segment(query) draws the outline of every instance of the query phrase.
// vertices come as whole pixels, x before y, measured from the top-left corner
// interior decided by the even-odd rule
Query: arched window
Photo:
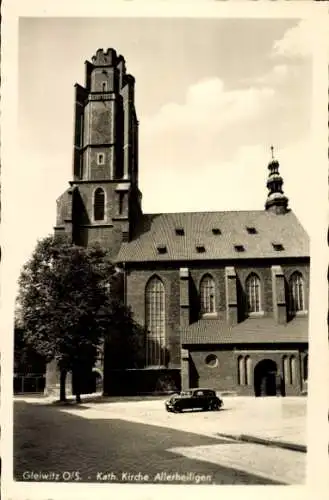
[[[99,221],[104,220],[105,216],[105,194],[103,189],[101,188],[97,188],[94,193],[93,211],[94,215],[94,219],[95,221]]]
[[[290,384],[295,385],[296,383],[297,376],[296,375],[296,360],[294,356],[291,356],[290,359]]]
[[[303,278],[300,272],[294,272],[291,277],[289,285],[290,301],[290,311],[294,313],[304,310],[304,287]]]
[[[256,274],[253,273],[248,276],[246,283],[247,307],[248,312],[251,313],[256,312],[260,312],[261,308],[260,303],[260,297],[261,293],[260,280]]]
[[[245,379],[246,385],[251,385],[251,360],[249,356],[246,356],[245,361],[245,371],[246,377]]]
[[[238,385],[245,385],[245,367],[244,358],[243,356],[239,356],[238,359]]]
[[[200,285],[200,296],[201,314],[215,313],[215,283],[213,279],[210,275],[207,275],[202,278]]]
[[[146,362],[147,366],[163,366],[166,364],[165,335],[165,290],[162,281],[155,275],[148,283],[146,287],[145,298],[145,315],[147,332],[146,345]]]
[[[303,359],[303,380],[306,381],[308,380],[308,355],[305,355]]]
[[[291,382],[290,383],[291,378],[290,373],[289,361],[286,355],[285,357],[284,355],[283,360],[283,372],[285,384],[290,384]]]

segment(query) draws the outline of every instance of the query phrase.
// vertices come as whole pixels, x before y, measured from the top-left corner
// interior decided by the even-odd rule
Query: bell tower
[[[289,211],[288,206],[288,198],[284,194],[282,186],[283,186],[283,179],[279,172],[279,162],[275,159],[274,154],[274,149],[271,145],[271,154],[272,158],[270,163],[268,164],[269,176],[268,174],[267,187],[269,192],[266,201],[265,205],[265,209],[276,214],[284,214]]]
[[[80,245],[86,245],[93,241],[99,241],[105,246],[110,248],[114,257],[120,247],[121,242],[129,240],[132,236],[134,227],[141,213],[141,194],[138,188],[138,122],[135,109],[135,79],[126,73],[125,59],[113,49],[99,49],[90,61],[85,61],[85,86],[75,84],[75,104],[73,166],[71,187],[58,201],[58,212],[56,232],[64,231],[71,234],[73,242]],[[65,215],[61,216],[64,207]]]

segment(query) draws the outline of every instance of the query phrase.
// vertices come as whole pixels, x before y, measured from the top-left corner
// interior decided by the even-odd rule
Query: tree
[[[119,300],[116,297],[112,299],[111,305],[112,309],[111,314],[111,329],[105,337],[105,352],[107,365],[112,369],[141,368],[145,366],[145,339],[146,333],[144,328],[134,321],[131,309],[127,307]]]
[[[86,248],[73,245],[68,242],[50,236],[38,242],[31,258],[24,267],[20,276],[18,301],[21,309],[21,317],[24,334],[24,341],[48,362],[55,359],[60,372],[60,401],[66,401],[65,388],[66,375],[70,370],[75,376],[76,384],[76,400],[80,402],[81,387],[80,380],[86,367],[90,368],[94,365],[100,344],[118,321],[115,306],[119,301],[112,299],[110,291],[115,285],[115,269],[108,257],[107,252],[98,245]]]

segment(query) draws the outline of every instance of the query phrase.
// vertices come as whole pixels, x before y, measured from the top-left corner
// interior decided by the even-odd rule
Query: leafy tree
[[[79,383],[86,367],[90,368],[94,365],[99,348],[106,335],[122,321],[121,316],[125,317],[125,309],[118,300],[111,298],[110,290],[116,290],[115,268],[110,261],[106,251],[97,245],[86,248],[73,245],[65,241],[50,236],[38,242],[32,257],[23,268],[19,282],[19,301],[24,332],[24,341],[48,362],[55,359],[60,372],[60,401],[66,401],[65,384],[67,372],[72,371],[77,382],[76,391],[76,400],[80,401],[81,388]]]
[[[111,302],[112,309],[111,318],[112,316],[111,329],[105,337],[105,353],[107,365],[112,369],[140,368],[145,366],[145,337],[146,333],[144,328],[134,321],[131,310],[124,305],[119,299],[115,298]]]
[[[18,373],[24,374],[33,373],[44,373],[45,369],[45,361],[43,357],[35,351],[31,344],[26,343],[25,339],[24,330],[15,324],[14,339],[14,371]]]

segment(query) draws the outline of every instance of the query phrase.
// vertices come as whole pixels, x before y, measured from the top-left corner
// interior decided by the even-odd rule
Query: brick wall
[[[157,272],[147,269],[143,270],[132,270],[127,273],[126,290],[126,298],[127,304],[131,306],[133,311],[135,320],[141,325],[145,326],[145,290],[147,283],[152,276],[156,275],[160,277],[164,284],[166,300],[165,301],[167,347],[170,352],[169,367],[176,368],[180,366],[180,335],[179,331],[180,317],[180,300],[179,277],[179,269],[164,269]]]
[[[145,290],[148,280],[155,274],[161,278],[165,287],[166,301],[166,331],[168,342],[168,347],[171,351],[170,362],[175,366],[180,363],[180,337],[179,333],[180,317],[180,280],[179,267],[155,270],[147,269],[130,270],[127,275],[126,294],[127,303],[131,306],[136,321],[142,325],[145,325]],[[190,294],[191,322],[199,320],[198,295],[199,285],[202,278],[206,273],[210,273],[214,278],[216,287],[216,311],[219,319],[226,319],[225,267],[216,267],[204,268],[190,268],[190,282],[189,286]],[[263,265],[248,267],[240,264],[236,270],[243,287],[249,272],[256,272],[261,281],[262,291],[262,307],[264,311],[264,316],[273,316],[273,296],[271,267]],[[288,265],[282,265],[282,269],[288,278],[294,270],[299,269],[305,277],[305,295],[307,295],[309,287],[308,283],[309,275],[307,264],[294,266]]]
[[[286,350],[282,345],[275,350],[264,347],[256,350],[250,349],[240,349],[236,348],[230,349],[220,349],[214,345],[212,350],[210,346],[201,346],[200,350],[190,350],[190,366],[191,376],[190,385],[194,386],[214,388],[215,390],[225,392],[234,392],[240,395],[255,395],[254,378],[254,370],[258,362],[267,359],[273,360],[277,365],[278,374],[283,378],[283,356],[295,356],[296,360],[296,379],[295,384],[285,384],[285,395],[300,395],[304,388],[302,373],[302,361],[307,351],[292,348]],[[238,359],[241,355],[250,357],[251,361],[251,379],[249,385],[239,385],[238,380]],[[213,354],[217,356],[218,360],[218,366],[208,366],[206,362],[206,358],[208,354]]]

